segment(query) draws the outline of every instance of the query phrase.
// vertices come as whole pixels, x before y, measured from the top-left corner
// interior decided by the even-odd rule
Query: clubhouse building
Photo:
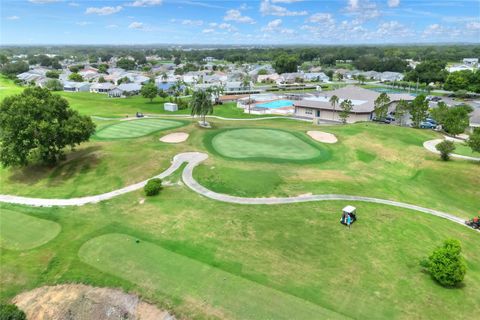
[[[348,99],[352,101],[353,106],[350,115],[347,119],[348,124],[360,121],[369,121],[373,119],[374,115],[374,102],[381,93],[356,86],[350,85],[345,87],[331,91],[321,93],[315,96],[306,97],[300,100],[294,101],[295,116],[299,118],[310,119],[317,122],[330,121],[341,121],[339,116],[341,111],[340,104],[343,101]],[[393,111],[397,103],[401,100],[412,101],[414,96],[407,94],[398,94],[388,94],[390,99],[389,112]],[[335,108],[330,102],[330,98],[335,95],[340,99]]]

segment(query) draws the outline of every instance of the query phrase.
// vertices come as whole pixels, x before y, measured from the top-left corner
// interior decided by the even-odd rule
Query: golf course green
[[[190,300],[207,305],[216,313],[226,318],[259,319],[312,319],[318,317],[333,319],[342,319],[346,317],[307,301],[264,286],[167,250],[152,243],[140,240],[125,234],[107,234],[90,240],[81,247],[79,254],[81,260],[102,271],[171,296],[176,296],[180,291],[182,296],[188,296]]]
[[[6,209],[0,209],[0,247],[11,250],[28,250],[42,245],[48,242],[57,236],[61,229],[61,226],[57,223],[47,220],[34,217],[29,215]]]
[[[185,124],[180,121],[157,119],[136,119],[134,120],[124,121],[104,127],[96,133],[95,137],[102,139],[122,139],[135,138],[147,135],[158,131],[170,129],[182,126]]]
[[[299,136],[287,131],[272,129],[255,129],[245,128],[243,129],[233,129],[223,131],[217,134],[209,141],[216,152],[225,157],[237,159],[265,159],[288,160],[309,160],[318,157],[322,155],[322,150],[300,138]]]

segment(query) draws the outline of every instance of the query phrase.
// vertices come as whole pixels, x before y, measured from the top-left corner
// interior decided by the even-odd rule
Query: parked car
[[[420,123],[420,128],[425,129],[435,129],[437,125],[427,121],[424,121]]]
[[[387,116],[388,117],[384,119],[378,118],[376,117],[372,118],[372,121],[383,123],[390,124],[391,122],[391,121],[387,119],[389,117]]]
[[[428,122],[436,126],[439,124],[433,119],[431,118],[427,118],[426,117],[425,122]]]
[[[387,115],[385,119],[386,120],[391,121],[389,122],[394,122],[395,120],[394,116],[390,115]]]

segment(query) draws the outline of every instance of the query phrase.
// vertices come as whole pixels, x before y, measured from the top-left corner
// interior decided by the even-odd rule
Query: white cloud
[[[36,4],[44,4],[58,2],[61,0],[27,0],[30,2]]]
[[[69,2],[68,5],[73,7],[77,7],[81,5],[80,4],[76,2]]]
[[[289,11],[287,8],[271,4],[269,0],[262,0],[260,4],[260,13],[265,16],[269,15],[276,16],[301,16],[306,15],[309,13],[306,11]]]
[[[15,15],[14,16],[10,16],[5,19],[10,20],[18,20],[21,18]]]
[[[138,7],[144,7],[153,6],[157,6],[162,4],[163,0],[137,0],[135,1],[127,4],[127,6]]]
[[[237,28],[236,28],[230,24],[228,23],[222,23],[218,25],[218,28],[224,30],[226,30],[230,32],[233,32],[237,30]]]
[[[76,22],[76,25],[83,26],[84,26],[92,24],[92,22],[84,21],[80,21],[82,22]]]
[[[400,4],[400,0],[388,0],[388,7],[398,7]]]
[[[232,9],[227,11],[225,17],[224,15],[224,20],[227,21],[234,21],[240,23],[245,23],[252,24],[256,22],[252,19],[253,18],[247,16],[243,16],[240,11],[235,9]]]
[[[123,9],[122,6],[111,7],[107,6],[105,7],[90,7],[86,9],[85,13],[88,14],[106,15],[110,15],[116,13],[117,13]]]
[[[211,28],[207,28],[209,29],[204,29],[203,28],[202,33],[213,33],[215,30]]]
[[[327,23],[334,23],[334,21],[332,15],[329,13],[318,13],[311,15],[307,20],[307,22],[318,23],[322,24]]]
[[[276,19],[271,21],[263,28],[262,27],[262,31],[267,32],[271,32],[275,30],[282,25],[282,20],[280,19]]]
[[[183,25],[196,26],[201,26],[205,23],[201,20],[195,20],[185,19],[181,21],[182,26]]]
[[[349,0],[348,3],[347,9],[350,11],[354,11],[359,9],[359,0]]]
[[[108,24],[110,25],[106,25],[105,27],[111,29],[118,28],[118,25],[114,24]]]
[[[466,27],[468,30],[472,30],[477,31],[475,30],[480,30],[480,22],[473,21],[473,22],[468,23],[466,26]]]
[[[145,27],[144,23],[140,22],[133,22],[127,27],[130,29],[143,30]]]

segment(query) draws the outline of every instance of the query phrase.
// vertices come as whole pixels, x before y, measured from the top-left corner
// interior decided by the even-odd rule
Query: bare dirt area
[[[170,143],[180,143],[185,141],[188,139],[189,135],[188,133],[180,132],[176,132],[178,133],[174,133],[168,134],[164,136],[159,139],[161,142]]]
[[[47,286],[41,287],[18,295],[12,300],[16,305],[25,312],[28,320],[61,320],[65,319],[78,320],[88,320],[92,319],[103,320],[175,320],[175,317],[166,311],[159,309],[155,306],[142,301],[135,295],[125,293],[121,290],[106,288],[99,288],[78,284],[66,284],[68,285]]]
[[[320,142],[334,144],[332,143],[336,143],[338,141],[335,135],[334,135],[330,133],[319,131],[307,131],[307,135],[308,135],[313,139]]]

